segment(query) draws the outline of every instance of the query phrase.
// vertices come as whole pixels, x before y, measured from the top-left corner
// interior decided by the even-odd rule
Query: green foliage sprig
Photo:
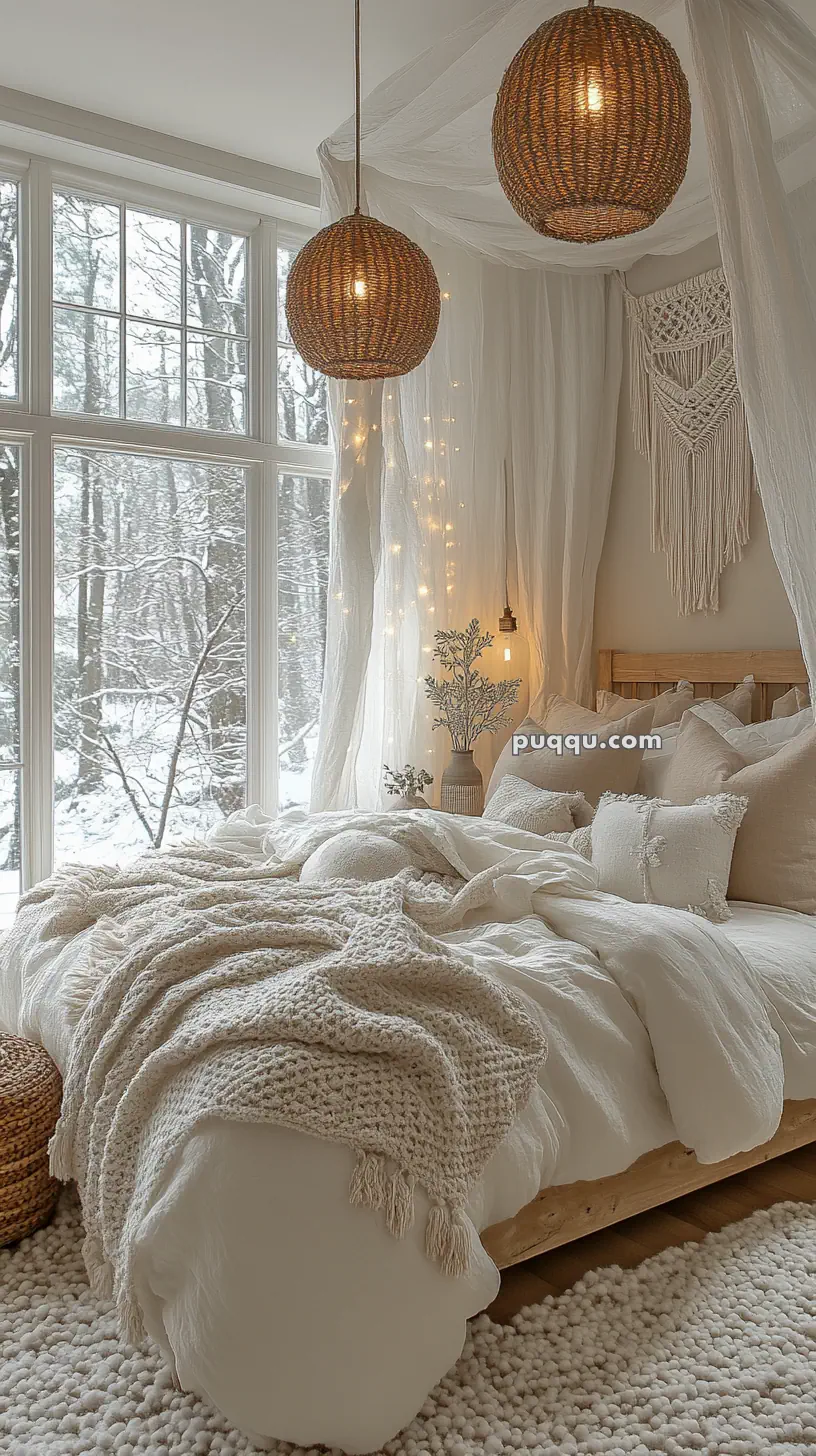
[[[428,675],[425,680],[425,693],[440,713],[431,726],[448,728],[454,751],[468,751],[483,732],[495,733],[512,722],[510,710],[517,700],[521,679],[492,682],[474,665],[484,650],[492,645],[494,639],[490,633],[482,633],[478,619],[474,618],[464,631],[436,631],[434,656],[450,677],[441,680]]]

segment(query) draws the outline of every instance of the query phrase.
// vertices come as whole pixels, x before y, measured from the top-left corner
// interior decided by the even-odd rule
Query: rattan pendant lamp
[[[500,184],[517,213],[537,232],[562,240],[589,243],[626,235],[650,226],[667,208],[685,176],[690,144],[691,108],[687,81],[674,48],[660,31],[641,17],[588,0],[586,6],[561,13],[543,24],[523,45],[504,74],[493,117],[493,148]]]
[[[360,0],[355,0],[355,36],[356,204],[354,213],[323,229],[299,252],[288,275],[286,314],[292,340],[306,362],[327,376],[348,380],[393,378],[410,372],[424,360],[436,336],[440,314],[440,289],[431,263],[424,251],[399,231],[360,212],[361,85],[360,44]]]

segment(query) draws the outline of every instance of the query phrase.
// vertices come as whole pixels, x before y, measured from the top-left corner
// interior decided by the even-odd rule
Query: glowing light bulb
[[[426,597],[429,591],[428,587],[424,585],[420,585],[418,589],[418,595],[421,597]]]
[[[504,658],[505,662],[511,662],[511,649],[509,646],[505,646],[504,651]]]
[[[367,281],[363,278],[356,278],[353,283],[353,292],[355,297],[362,299],[367,297],[368,289]]]
[[[591,74],[587,76],[586,95],[586,105],[589,112],[597,114],[603,110],[604,104],[604,98],[603,89],[600,78]]]

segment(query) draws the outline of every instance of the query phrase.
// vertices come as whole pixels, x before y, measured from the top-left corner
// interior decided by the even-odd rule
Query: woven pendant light
[[[544,23],[523,45],[504,74],[493,117],[493,151],[501,185],[516,212],[537,232],[563,240],[589,243],[633,233],[651,225],[667,208],[685,176],[690,143],[691,108],[687,81],[674,49],[663,34],[643,18],[589,1],[586,7],[565,12]]]
[[[356,211],[317,233],[297,255],[288,276],[285,313],[294,345],[309,365],[328,376],[346,380],[393,378],[410,372],[424,360],[436,336],[440,314],[440,290],[430,259],[416,244],[399,231],[360,212],[361,79],[360,74],[360,0],[355,0]]]

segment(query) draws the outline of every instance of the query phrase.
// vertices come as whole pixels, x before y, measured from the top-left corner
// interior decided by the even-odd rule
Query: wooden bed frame
[[[769,1142],[714,1165],[701,1165],[691,1151],[677,1141],[648,1153],[621,1174],[597,1180],[547,1188],[510,1219],[485,1229],[481,1236],[484,1247],[499,1268],[506,1268],[779,1156],[816,1140],[816,1101],[786,1101],[778,1131]],[[694,684],[698,696],[720,696],[752,673],[758,685],[756,721],[770,717],[773,699],[794,685],[806,686],[808,678],[801,652],[788,650],[651,654],[602,650],[599,654],[598,687],[645,700],[684,677]]]

